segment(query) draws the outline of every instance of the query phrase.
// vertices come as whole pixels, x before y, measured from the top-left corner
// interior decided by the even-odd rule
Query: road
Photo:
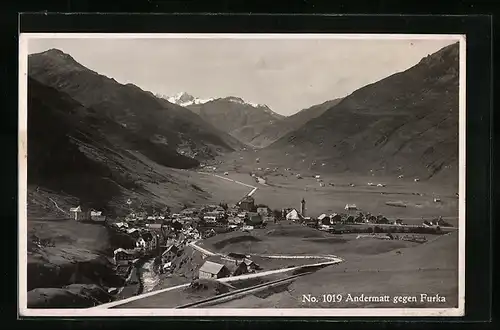
[[[235,180],[222,176],[213,173],[203,172],[199,172],[197,173],[208,175],[212,175],[221,179],[222,179],[236,183],[253,189],[256,190],[257,190],[257,187]]]
[[[283,268],[261,272],[229,277],[219,279],[220,282],[229,283],[236,281],[262,277],[281,273],[290,272],[300,269],[311,267],[327,266],[340,263],[344,261],[342,258],[335,256],[327,255],[329,256],[293,256],[287,255],[281,256],[277,255],[273,256],[259,255],[260,257],[291,259],[289,258],[300,259],[298,258],[307,259],[325,259],[330,261],[321,262],[287,268]],[[143,299],[170,291],[184,288],[190,285],[190,283],[180,285],[151,292],[124,299],[90,308],[93,309],[103,309],[112,308],[135,301]],[[212,252],[196,245],[196,242],[190,242],[189,245],[201,253],[211,256],[217,256],[215,255],[224,256],[221,254]]]
[[[397,226],[400,227],[422,227],[422,224],[413,225],[409,224],[398,225],[390,224],[386,224],[368,223],[359,223],[355,225],[368,226],[378,226],[382,227],[386,226],[391,227]],[[449,229],[450,230],[457,230],[460,228],[456,227],[447,227],[441,226],[443,227],[439,227],[443,230]],[[403,220],[405,219],[401,218],[399,219]]]
[[[341,262],[343,259],[337,256],[331,255],[272,255],[254,254],[250,255],[266,258],[273,259],[317,259],[332,260]],[[197,245],[197,241],[194,241],[187,244],[189,245],[201,253],[208,256],[216,256],[227,257],[226,255],[219,253],[215,253],[201,247]]]
[[[283,283],[292,281],[299,277],[307,275],[313,272],[307,272],[302,274],[294,275],[290,276],[283,279],[280,279],[264,283],[241,289],[237,289],[233,291],[204,299],[191,303],[182,305],[175,308],[184,308],[193,307],[208,306],[224,302],[242,297],[260,291],[274,287],[278,285],[282,285]]]
[[[222,176],[213,173],[203,172],[199,172],[197,173],[208,175],[212,175],[221,179],[228,181],[244,186],[251,188],[253,189],[245,196],[251,196],[256,192],[258,188],[254,186],[235,180]]]

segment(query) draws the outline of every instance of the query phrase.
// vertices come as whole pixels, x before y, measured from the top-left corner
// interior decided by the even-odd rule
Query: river
[[[159,284],[160,280],[160,271],[161,263],[155,263],[155,258],[151,258],[145,262],[139,270],[140,281],[142,285],[142,293],[146,293],[151,291],[155,289],[155,287]]]

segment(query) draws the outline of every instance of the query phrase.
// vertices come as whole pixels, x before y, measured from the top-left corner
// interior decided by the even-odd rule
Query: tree
[[[182,226],[183,227],[181,223],[177,221],[175,221],[171,223],[171,227],[175,230],[178,231],[182,230]]]

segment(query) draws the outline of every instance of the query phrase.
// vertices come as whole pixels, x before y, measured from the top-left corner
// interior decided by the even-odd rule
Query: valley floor
[[[251,234],[236,232],[219,235],[199,243],[200,247],[223,253],[236,252],[252,254],[252,258],[266,270],[297,266],[311,262],[302,260],[270,259],[264,256],[273,254],[292,255],[338,255],[346,261],[341,264],[330,266],[299,278],[290,283],[264,295],[266,299],[250,295],[216,305],[216,307],[267,307],[278,306],[282,308],[305,307],[356,307],[356,304],[340,303],[334,306],[322,304],[312,306],[301,301],[302,295],[330,293],[375,295],[384,293],[393,296],[406,293],[417,295],[421,293],[446,295],[447,299],[446,305],[423,304],[427,307],[448,307],[457,305],[458,263],[458,244],[456,232],[422,244],[405,241],[388,241],[373,239],[357,239],[354,234],[332,235],[292,223],[284,222],[264,229],[253,230]],[[423,219],[432,219],[441,216],[454,226],[458,226],[458,201],[452,189],[426,182],[414,182],[333,175],[321,175],[321,181],[334,184],[321,187],[313,176],[298,179],[295,172],[283,171],[257,173],[263,180],[258,180],[245,171],[230,171],[225,175],[223,166],[213,175],[208,175],[200,171],[168,169],[160,166],[154,169],[175,178],[182,184],[174,187],[179,191],[172,192],[163,184],[145,183],[146,187],[156,201],[168,204],[175,198],[177,202],[176,208],[183,204],[195,205],[224,202],[235,203],[255,188],[253,196],[257,204],[263,203],[274,209],[293,207],[299,208],[301,198],[306,199],[307,216],[316,217],[323,213],[343,212],[346,204],[356,204],[360,211],[383,215],[392,220],[399,218],[406,224],[421,224]],[[48,217],[35,214],[29,222],[29,227],[40,235],[52,238],[56,244],[54,248],[49,247],[27,258],[29,263],[53,264],[55,259],[77,259],[81,254],[92,258],[109,249],[107,237],[94,225],[88,228],[70,221],[47,221]],[[138,300],[127,306],[134,307],[175,307],[180,301],[191,302],[199,298],[199,294],[190,295],[185,300],[182,289],[168,291],[153,299],[154,303]],[[155,290],[189,282],[189,276],[174,276],[158,281]],[[189,273],[195,273],[202,262],[201,254],[197,251],[185,252],[192,254]],[[192,196],[182,191],[181,185],[200,191],[199,196]],[[414,305],[395,306],[391,302],[387,305],[372,305],[364,303],[363,307],[409,307]],[[404,208],[385,205],[391,201],[400,201],[408,205]],[[385,187],[368,186],[367,182],[384,183]],[[71,202],[61,205],[61,209],[67,209]],[[124,290],[133,295],[137,290]],[[86,229],[97,232],[85,234]],[[433,202],[436,197],[440,199],[439,203]],[[43,287],[48,285],[33,285],[33,287]],[[96,238],[103,246],[96,245]]]

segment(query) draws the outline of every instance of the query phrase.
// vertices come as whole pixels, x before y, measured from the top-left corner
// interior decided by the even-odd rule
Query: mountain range
[[[287,134],[299,128],[314,118],[318,117],[327,110],[341,101],[341,99],[339,98],[322,103],[300,111],[290,116],[281,119],[263,127],[259,134],[255,135],[249,142],[252,146],[259,148],[265,147],[278,140]]]
[[[191,95],[186,92],[181,92],[172,96],[167,96],[160,94],[156,94],[157,97],[164,99],[172,103],[177,104],[184,107],[195,104],[201,104],[214,100],[214,98],[204,99],[200,99],[195,97]]]
[[[267,105],[247,103],[242,98],[231,96],[232,97],[219,98],[203,103],[187,105],[187,108],[201,117],[201,118],[220,130],[229,134],[245,144],[251,144],[252,139],[263,131],[266,126],[272,125],[282,120],[283,116],[272,111]]]
[[[459,46],[456,42],[424,58],[415,66],[357,90],[299,128],[287,134],[261,151],[261,156],[270,159],[281,157],[287,153],[291,153],[303,159],[305,164],[312,164],[317,171],[348,172],[365,174],[376,173],[383,175],[402,175],[437,179],[458,184],[458,150],[459,72]]]
[[[178,105],[156,97],[150,92],[145,91],[132,84],[122,85],[112,78],[104,76],[85,67],[68,55],[55,48],[41,53],[29,55],[28,64],[28,73],[30,77],[45,85],[65,93],[85,107],[90,107],[106,118],[120,125],[135,136],[134,140],[129,142],[141,152],[141,142],[150,143],[161,145],[172,154],[187,155],[185,166],[172,161],[183,158],[175,156],[168,165],[174,167],[184,167],[188,164],[197,165],[190,158],[200,160],[212,158],[220,153],[228,152],[239,148],[243,145],[234,138],[210,125],[192,112]]]
[[[69,55],[55,49],[29,56],[28,101],[28,184],[63,191],[104,208],[117,196],[134,193],[148,196],[144,186],[151,183],[167,184],[173,193],[182,190],[187,194],[197,195],[205,193],[182,184],[174,177],[152,170],[154,164],[183,169],[196,168],[201,162],[230,154],[250,146],[257,148],[257,155],[263,164],[267,161],[286,166],[307,167],[318,172],[393,175],[406,175],[458,183],[458,44],[453,44],[423,59],[415,66],[357,90],[344,98],[331,100],[284,118],[264,105],[254,105],[234,96],[201,101],[183,92],[172,98],[159,97],[132,84],[121,84],[81,65]]]
[[[41,188],[79,198],[83,206],[98,208],[112,215],[124,205],[123,196],[134,196],[146,203],[162,205],[159,200],[146,186],[162,184],[168,187],[165,193],[173,204],[180,203],[181,198],[207,197],[207,193],[164,171],[155,170],[158,164],[167,168],[186,169],[197,167],[201,162],[220,154],[234,151],[244,147],[238,140],[215,128],[187,109],[159,98],[131,84],[124,85],[90,70],[77,62],[69,55],[54,49],[41,53],[30,55],[28,59],[28,189]]]

